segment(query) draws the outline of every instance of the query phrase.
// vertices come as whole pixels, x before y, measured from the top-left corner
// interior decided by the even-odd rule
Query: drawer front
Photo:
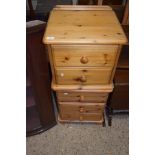
[[[69,66],[73,67],[78,66],[84,67],[91,66],[113,66],[114,64],[117,51],[117,45],[101,45],[97,46],[93,45],[94,46],[54,46],[53,49],[53,54],[55,65],[56,66],[60,67],[65,66]]]
[[[106,103],[108,97],[108,93],[96,93],[92,92],[94,93],[90,92],[69,92],[65,91],[67,92],[57,92],[57,98],[59,102],[67,102],[65,101],[72,102],[104,102]]]
[[[83,114],[79,113],[74,114],[68,113],[69,114],[64,113],[60,113],[60,116],[62,120],[75,121],[99,121],[103,120],[103,115],[101,114],[90,114],[86,113],[88,114],[84,113]]]
[[[109,67],[106,67],[102,68],[56,68],[56,80],[57,84],[89,84],[108,84],[110,80],[112,70],[113,69]]]
[[[102,113],[105,105],[105,103],[88,103],[72,102],[59,102],[59,109],[61,113],[74,113],[72,114],[79,113]]]

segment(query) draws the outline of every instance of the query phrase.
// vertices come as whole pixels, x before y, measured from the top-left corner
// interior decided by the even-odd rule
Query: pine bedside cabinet
[[[121,46],[127,42],[126,37],[118,20],[113,10],[108,6],[85,6],[67,5],[63,6],[57,5],[50,14],[47,25],[43,40],[44,44],[47,46],[48,50],[52,73],[52,79],[51,88],[56,92],[58,108],[59,113],[58,118],[59,122],[87,122],[104,123],[104,110],[107,100],[109,93],[113,91],[113,79],[116,67],[121,49]]]

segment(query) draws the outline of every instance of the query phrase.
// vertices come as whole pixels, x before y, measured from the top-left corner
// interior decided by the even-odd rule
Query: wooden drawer
[[[75,114],[71,113],[73,114],[69,113],[60,113],[60,117],[62,120],[71,121],[91,121],[89,122],[98,121],[102,121],[103,119],[103,114],[99,114],[95,113],[94,114],[88,113],[77,113]]]
[[[114,64],[117,51],[117,45],[97,45],[99,46],[94,45],[86,46],[87,45],[79,46],[75,46],[71,45],[73,46],[54,46],[53,49],[53,54],[55,65],[56,66],[60,67],[67,66],[73,67],[77,66],[81,67],[96,66],[113,66]]]
[[[73,113],[71,114],[80,113],[102,113],[103,111],[103,109],[105,105],[105,103],[89,103],[73,102],[59,102],[59,109],[61,113]]]
[[[89,84],[108,84],[110,81],[111,74],[112,70],[113,69],[109,67],[105,67],[103,68],[56,68],[56,80],[57,84]]]
[[[82,91],[78,92],[66,91],[64,92],[56,92],[57,94],[57,98],[59,102],[67,102],[65,101],[70,102],[104,102],[106,103],[108,97],[108,93],[103,93],[87,92],[80,92]]]

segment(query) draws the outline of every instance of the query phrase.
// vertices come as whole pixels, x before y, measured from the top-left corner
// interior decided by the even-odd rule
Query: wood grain
[[[82,102],[95,102],[93,103],[98,102],[96,103],[101,102],[107,103],[106,102],[108,97],[108,93],[104,93],[92,92],[83,92],[81,91],[77,92],[71,91],[67,91],[61,92],[57,91],[56,94],[57,94],[57,98],[59,102],[79,102],[77,101]]]
[[[114,88],[113,83],[112,83],[105,85],[80,85],[82,84],[76,85],[78,84],[74,85],[60,85],[55,83],[55,81],[52,81],[51,86],[52,89],[56,91],[68,91],[70,90],[76,92],[80,90],[80,91],[85,92],[104,92],[102,93],[107,92],[112,92],[113,88]]]
[[[110,82],[113,82],[113,80],[115,73],[118,62],[120,54],[122,48],[121,44],[118,49],[116,57],[114,66],[112,72],[111,76],[110,79],[111,77]]]
[[[72,119],[68,120],[68,119],[61,118],[60,114],[58,114],[58,121],[61,123],[66,123],[67,121],[67,123],[71,122],[76,123],[82,123],[80,122],[87,123],[91,123],[102,124],[104,120],[103,117],[103,116],[101,116],[102,118],[99,120],[94,120],[90,119],[92,120],[88,119],[90,120],[86,119],[88,120],[83,120],[81,121],[77,119]]]
[[[112,10],[98,10],[96,11],[92,9],[93,10],[82,10],[80,11],[76,10],[76,6],[75,6],[71,8],[75,10],[58,10],[54,9],[51,13],[48,22],[47,26],[43,40],[45,44],[125,44],[127,41],[126,37],[120,24],[115,14]],[[86,6],[85,9],[87,8]]]
[[[70,45],[68,46],[53,46],[53,54],[55,66],[61,67],[70,66],[72,67],[77,66],[83,67],[94,66],[103,66],[110,67],[114,65],[116,55],[118,46],[116,45],[98,45],[100,46],[95,45],[87,46],[88,45],[78,46],[74,45]]]
[[[104,106],[105,106],[105,103],[89,103],[73,102],[60,102],[58,103],[59,107],[60,113],[69,113],[73,114],[78,113],[98,113],[102,114]]]
[[[48,51],[50,63],[51,70],[53,75],[52,76],[52,80],[55,81],[56,81],[55,76],[55,71],[54,60],[53,56],[52,47],[50,45],[46,45]]]
[[[77,67],[79,68],[72,67],[68,68],[62,67],[58,67],[55,69],[56,75],[56,80],[57,84],[66,84],[70,85],[75,84],[83,84],[81,85],[89,84],[93,85],[98,84],[109,84],[110,79],[111,75],[112,69],[111,67],[97,68],[93,67],[89,68],[85,67],[81,68]]]
[[[72,114],[68,113],[67,114],[65,113],[60,113],[60,117],[62,120],[73,121],[102,121],[103,119],[103,115],[102,114],[94,113],[81,113],[83,114],[79,113]]]
[[[108,93],[113,92],[113,79],[115,72],[122,44],[127,43],[127,39],[121,26],[116,16],[111,7],[107,6],[70,6],[66,5],[64,6],[56,6],[50,14],[47,26],[43,40],[44,43],[50,46],[48,49],[53,76],[53,80],[51,84],[51,88],[56,91],[58,104],[59,108],[59,118],[58,118],[60,122],[71,122],[69,121],[78,122],[94,122],[103,123],[103,115],[104,107],[106,103],[108,97]]]

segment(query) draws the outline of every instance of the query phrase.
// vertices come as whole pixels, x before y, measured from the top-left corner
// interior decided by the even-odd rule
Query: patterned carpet
[[[112,127],[103,127],[99,125],[91,124],[59,124],[47,131],[39,135],[32,136],[27,138],[27,155],[128,155],[129,153],[128,149],[129,139],[129,124],[128,115],[120,115],[118,116],[113,116],[113,118]]]

